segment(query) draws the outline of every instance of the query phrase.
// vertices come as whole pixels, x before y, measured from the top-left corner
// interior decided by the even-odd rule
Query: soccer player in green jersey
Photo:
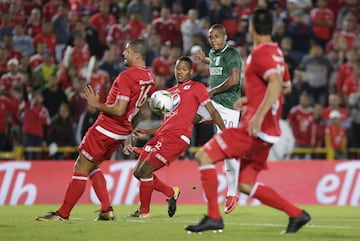
[[[206,57],[205,53],[200,50],[195,52],[193,55],[204,63],[209,64],[210,69],[209,94],[214,105],[224,121],[226,128],[238,127],[240,116],[240,112],[234,109],[233,105],[238,98],[240,98],[240,77],[243,64],[239,52],[234,48],[227,44],[227,36],[225,27],[220,24],[214,24],[209,28],[208,35],[209,42],[212,48],[209,53],[209,57]],[[228,187],[227,195],[224,212],[227,214],[233,211],[237,204],[238,199],[237,186],[237,182],[239,170],[239,162],[235,159],[226,159],[225,162]],[[205,120],[211,120],[210,116],[204,108],[200,107],[197,113]]]

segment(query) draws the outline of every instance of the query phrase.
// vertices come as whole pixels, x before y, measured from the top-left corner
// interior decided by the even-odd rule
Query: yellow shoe
[[[64,218],[60,216],[60,215],[57,211],[55,212],[50,212],[46,215],[42,216],[39,216],[34,219],[37,221],[50,221],[54,222],[63,221],[68,221],[68,218]]]
[[[100,211],[99,216],[94,220],[97,221],[107,221],[114,220],[115,218],[115,213],[112,207],[110,207],[105,211]]]
[[[176,186],[173,187],[174,195],[174,196],[170,198],[167,199],[168,205],[168,213],[169,217],[175,216],[174,215],[176,211],[177,206],[176,205],[177,199],[180,197],[181,193],[180,188]]]

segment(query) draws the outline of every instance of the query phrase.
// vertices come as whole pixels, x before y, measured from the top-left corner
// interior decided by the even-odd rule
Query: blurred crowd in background
[[[360,153],[347,153],[347,147],[360,147],[360,5],[356,0],[148,0],[4,0],[0,4],[0,151],[11,151],[17,146],[31,147],[36,146],[49,148],[49,153],[27,152],[24,159],[73,159],[73,153],[57,153],[55,147],[68,146],[77,146],[88,128],[97,118],[97,111],[87,106],[86,101],[82,96],[82,88],[88,83],[100,94],[101,100],[105,101],[110,84],[124,68],[122,51],[127,40],[137,38],[146,38],[151,49],[146,64],[152,68],[157,77],[158,89],[168,88],[176,83],[173,73],[174,61],[181,55],[192,56],[193,51],[202,50],[206,53],[211,49],[207,39],[208,28],[216,22],[225,25],[228,36],[228,44],[237,48],[244,62],[251,51],[252,44],[247,32],[249,16],[254,8],[272,9],[274,18],[273,40],[281,46],[292,77],[292,92],[285,97],[285,106],[282,117],[291,126],[295,139],[296,147],[327,147],[336,150],[336,158],[353,158]],[[201,146],[214,134],[213,125],[204,123],[195,125],[191,146]],[[209,75],[208,66],[194,59],[194,74],[193,79],[207,84]],[[161,118],[148,111],[143,126],[151,126]],[[120,155],[115,158],[128,158]]]

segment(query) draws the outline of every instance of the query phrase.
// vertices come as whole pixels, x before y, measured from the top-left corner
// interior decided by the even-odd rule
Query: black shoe
[[[168,205],[168,213],[169,217],[171,217],[175,214],[176,210],[176,204],[177,200],[180,196],[181,192],[179,188],[179,187],[174,186],[176,187],[173,187],[174,195],[173,197],[167,199]]]
[[[222,219],[218,220],[210,218],[209,216],[205,215],[201,221],[197,224],[187,226],[185,229],[186,230],[190,233],[192,232],[199,233],[203,231],[211,230],[215,232],[222,232],[224,227],[224,224]]]
[[[94,220],[97,221],[108,221],[113,220],[115,219],[115,215],[114,211],[112,207],[110,207],[105,211],[100,211],[99,216]]]
[[[291,218],[289,218],[289,222],[285,233],[295,233],[302,227],[310,221],[311,221],[311,217],[304,209],[301,214],[299,216]]]

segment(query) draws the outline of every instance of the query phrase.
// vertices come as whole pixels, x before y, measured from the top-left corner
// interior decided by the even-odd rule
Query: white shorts
[[[227,108],[222,105],[217,103],[212,100],[211,101],[212,103],[221,116],[224,122],[224,124],[226,128],[230,128],[234,127],[235,128],[239,126],[240,116],[240,111]],[[200,105],[197,111],[197,114],[201,116],[202,118],[201,122],[206,121],[212,120],[210,114],[207,110],[203,105]],[[219,132],[220,131],[218,127],[217,128],[217,132]]]

